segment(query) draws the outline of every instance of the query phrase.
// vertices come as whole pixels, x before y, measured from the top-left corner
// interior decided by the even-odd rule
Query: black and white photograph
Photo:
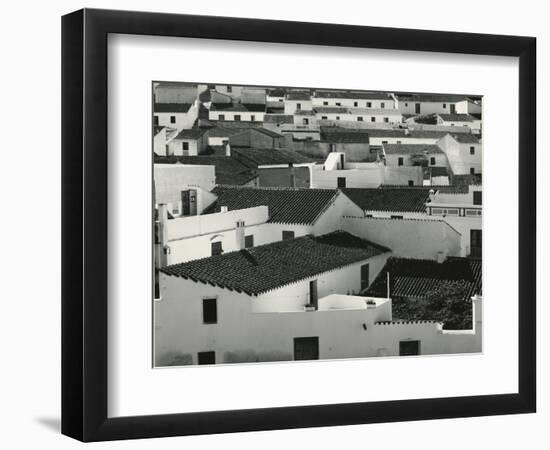
[[[482,353],[482,223],[483,97],[474,93],[387,92],[333,88],[241,85],[170,80],[152,82],[153,255],[153,366],[158,368],[200,365]]]

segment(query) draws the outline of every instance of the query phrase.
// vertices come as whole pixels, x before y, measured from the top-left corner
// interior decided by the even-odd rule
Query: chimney
[[[445,252],[441,251],[438,251],[436,257],[436,259],[439,264],[443,263],[446,259],[446,257]]]
[[[434,189],[430,189],[429,192],[429,201],[432,202],[434,201],[435,191]]]
[[[238,220],[236,223],[236,236],[237,250],[241,250],[245,248],[245,224],[244,220]]]
[[[231,157],[231,149],[229,141],[226,141],[225,144],[225,156],[229,157],[230,155]]]
[[[295,168],[292,163],[289,164],[290,172],[290,187],[295,188],[296,186],[296,179]]]
[[[221,213],[225,213],[228,212],[228,207],[224,205],[220,206],[220,211]]]

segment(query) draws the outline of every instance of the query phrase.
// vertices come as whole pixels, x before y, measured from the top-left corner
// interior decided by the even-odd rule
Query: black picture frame
[[[524,413],[535,412],[536,402],[536,38],[529,37],[430,31],[268,20],[84,9],[62,17],[62,433],[83,441],[92,441],[294,428]],[[107,418],[108,385],[107,380],[107,195],[107,37],[109,33],[200,38],[351,47],[510,56],[519,58],[519,324],[519,392],[506,394],[273,408]]]

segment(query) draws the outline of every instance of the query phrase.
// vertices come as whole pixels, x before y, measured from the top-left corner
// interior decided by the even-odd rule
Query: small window
[[[356,101],[354,101],[354,107],[358,107],[358,102]]]
[[[235,115],[234,118],[235,121],[241,121],[241,115]]]
[[[384,117],[384,119],[383,119],[385,123],[388,123],[389,122],[389,118],[388,117]]]
[[[309,119],[307,118],[303,118],[303,123],[304,125],[308,125],[309,123]]]
[[[395,220],[399,220],[403,219],[403,216],[401,215],[391,215],[391,217],[390,218]]]
[[[436,163],[436,158],[434,157],[430,157],[430,163],[431,165],[435,165]]]
[[[386,140],[382,141],[382,144],[388,144],[388,142],[389,141]]]
[[[208,299],[203,299],[203,324],[217,324],[217,298],[210,298]]]
[[[341,106],[341,103],[340,102],[336,102],[335,105],[337,106]]]
[[[182,142],[182,150],[186,151],[189,150],[189,143],[187,142]]]
[[[246,235],[245,238],[245,243],[244,241],[245,248],[250,248],[254,246],[254,235]]]
[[[327,101],[323,101],[323,105],[326,106],[330,105],[329,104],[329,102]]]
[[[198,364],[200,365],[215,364],[215,352],[213,351],[209,351],[205,352],[199,352],[198,355]]]
[[[366,102],[366,106],[367,108],[371,108],[372,106],[372,102]]]
[[[383,102],[382,101],[380,105],[381,109],[385,109],[385,103]]]
[[[159,124],[159,117],[155,115],[154,118],[154,125],[158,126]]]
[[[227,93],[232,93],[232,86],[228,86],[226,87]]]
[[[474,191],[473,194],[473,204],[476,205],[482,205],[482,191]]]
[[[326,120],[329,118],[326,116],[322,116],[321,118],[322,120]]]
[[[408,341],[400,341],[399,344],[399,356],[411,356],[420,355],[420,341],[418,340],[412,340]]]
[[[294,239],[295,235],[295,232],[293,231],[289,231],[283,230],[282,233],[282,239],[285,240],[289,240]]]
[[[217,242],[212,242],[211,245],[211,254],[212,256],[221,255],[223,251],[222,244],[221,240]]]
[[[255,120],[255,115],[251,115],[251,119],[250,119],[253,123]]]
[[[340,188],[345,188],[346,186],[346,178],[344,177],[338,177],[337,180],[337,187]]]
[[[371,122],[375,122],[376,120],[376,118],[375,117],[371,117]]]
[[[336,120],[340,120],[340,116],[336,116]]]
[[[357,118],[357,122],[358,121],[362,122],[363,121],[363,117],[362,116],[358,116]]]
[[[476,147],[472,146],[470,148],[470,155],[475,155],[475,148]]]
[[[405,103],[405,107],[408,107],[408,103]]]
[[[447,104],[445,103],[443,103],[443,108],[446,109],[447,108]]]
[[[399,140],[398,141],[397,139],[396,144],[400,144],[403,142]]]
[[[475,175],[475,168],[471,167],[473,168],[470,168],[470,173],[471,175]]]
[[[296,109],[300,110],[301,108],[301,103],[297,103],[296,105]]]
[[[176,116],[170,116],[170,123],[174,124],[175,122],[176,124]]]
[[[404,164],[404,158],[402,157],[398,157],[398,166],[403,166]]]
[[[218,119],[219,120],[223,121],[224,119],[225,121],[225,115],[223,114],[219,114]]]
[[[414,181],[412,180],[408,180],[408,186],[410,187],[414,186]]]

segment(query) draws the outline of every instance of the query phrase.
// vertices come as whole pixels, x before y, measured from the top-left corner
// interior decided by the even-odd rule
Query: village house
[[[232,157],[236,159],[253,170],[258,174],[260,187],[310,187],[311,183],[311,172],[314,165],[315,161],[294,151],[278,148],[271,149],[257,148],[232,147],[231,152]]]
[[[391,108],[384,109],[358,108],[349,108],[349,114],[345,119],[351,122],[356,122],[366,128],[376,125],[381,128],[381,126],[393,127],[403,122],[403,117],[401,112],[397,109]]]
[[[252,147],[262,149],[268,149],[285,148],[285,137],[279,133],[265,128],[249,128],[251,129],[241,130],[239,132],[233,133],[229,136],[229,142],[232,147]]]
[[[437,125],[444,126],[461,127],[465,127],[469,129],[472,133],[479,134],[481,133],[481,120],[469,114],[462,114],[457,113],[453,114],[436,114]]]
[[[230,98],[234,102],[246,104],[259,104],[266,105],[266,89],[262,88],[248,87],[229,85],[215,85],[214,91]]]
[[[367,92],[363,91],[359,92],[347,91],[329,91],[317,90],[312,98],[313,107],[328,106],[354,108],[381,109],[395,109],[395,100],[390,94],[375,92]]]
[[[468,114],[476,116],[477,118],[481,119],[482,109],[480,100],[465,99],[456,103],[455,109],[456,113],[461,114]]]
[[[478,138],[471,134],[465,133],[460,133],[452,134],[448,133],[436,143],[445,153],[450,167],[453,173],[457,175],[468,174],[482,174],[482,157],[481,153],[482,145]]]
[[[285,94],[285,90],[280,88],[275,88],[277,89],[271,89],[267,90],[266,95],[266,102],[268,106],[273,106],[284,107]]]
[[[397,107],[401,112],[403,114],[409,115],[432,114],[447,114],[445,113],[455,114],[457,104],[468,100],[468,97],[462,95],[440,94],[397,94],[395,96],[397,103]]]
[[[179,131],[192,128],[198,118],[199,104],[198,100],[193,103],[155,103],[153,107],[153,118],[155,126],[161,126],[173,128]]]
[[[194,128],[182,130],[166,144],[167,151],[165,156],[195,156],[203,153],[208,145],[208,141],[205,135],[207,130],[203,128]]]
[[[312,111],[312,105],[311,94],[308,92],[297,91],[293,91],[286,94],[285,98],[284,107],[284,115],[294,115],[298,111],[305,110]]]
[[[169,152],[168,146],[173,138],[177,136],[178,132],[175,128],[171,128],[163,126],[153,126],[153,151],[155,155],[162,156],[167,156]]]
[[[427,205],[427,212],[429,216],[436,217],[440,217],[461,233],[462,237],[461,244],[461,252],[462,256],[482,257],[482,185],[469,185],[467,192],[454,191],[450,189],[437,191],[431,196],[431,200]]]
[[[385,163],[387,167],[406,167],[410,166],[435,167],[448,167],[447,157],[441,148],[436,145],[430,144],[383,144],[382,146]]]
[[[254,122],[263,122],[265,111],[265,104],[249,104],[233,103],[229,104],[223,103],[212,103],[209,110],[209,120],[214,121]]]
[[[473,324],[470,330],[444,330],[442,324],[434,321],[399,321],[392,318],[392,299],[386,294],[375,297],[359,297],[357,293],[368,289],[386,265],[391,253],[390,249],[344,232],[340,231],[319,236],[305,236],[165,267],[160,272],[160,298],[154,303],[155,337],[155,362],[157,366],[363,357],[451,353],[480,351],[481,325],[480,297],[473,300]]]
[[[200,91],[198,85],[183,84],[178,82],[160,82],[155,85],[153,91],[155,103],[169,103],[192,104],[197,100]]]
[[[347,132],[343,131],[333,132],[329,126],[322,134],[322,140],[328,149],[327,155],[331,152],[345,153],[347,161],[369,161],[371,162],[377,159],[377,155],[372,156],[370,152],[370,134],[364,130],[351,130]]]

